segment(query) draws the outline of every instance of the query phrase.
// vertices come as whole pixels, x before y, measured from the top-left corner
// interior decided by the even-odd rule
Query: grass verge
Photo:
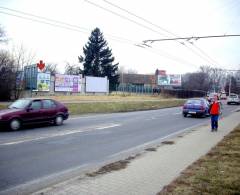
[[[65,104],[69,109],[71,115],[81,114],[96,113],[103,113],[124,112],[135,111],[146,110],[150,110],[163,108],[179,106],[183,105],[184,101],[185,100],[181,100],[173,99],[174,100],[150,101],[144,102],[146,101],[140,102],[142,101],[136,102],[101,102],[95,103],[97,102],[91,103],[65,103]]]
[[[1,105],[0,103],[0,110],[7,108],[7,105]]]
[[[179,99],[162,99],[158,101],[154,100],[152,101],[128,101],[108,102],[84,102],[68,103],[64,103],[68,108],[70,112],[71,115],[77,115],[93,113],[106,113],[123,112],[136,111],[147,110],[151,110],[163,108],[179,106],[183,105],[183,104],[185,100]],[[7,106],[7,105],[0,104],[0,110],[8,107]]]
[[[175,180],[169,185],[164,187],[162,191],[157,194],[159,195],[164,195],[168,194],[175,195],[181,194],[185,195],[196,194],[203,194],[208,195],[212,194],[225,195],[235,195],[240,194],[240,134],[240,124],[237,128],[228,135],[215,147],[205,156],[201,158],[190,166],[184,171],[182,172],[180,177]]]
[[[100,101],[136,101],[149,100],[147,101],[160,100],[165,98],[159,95],[144,95],[126,94],[119,94],[111,95],[113,94],[105,95],[77,95],[71,94],[73,95],[66,95],[44,96],[40,96],[44,98],[49,98],[54,99],[60,101]]]

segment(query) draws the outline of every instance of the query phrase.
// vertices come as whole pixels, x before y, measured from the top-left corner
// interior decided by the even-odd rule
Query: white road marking
[[[13,145],[22,143],[27,142],[36,141],[44,139],[56,137],[68,135],[77,133],[88,132],[96,130],[100,130],[104,129],[109,128],[120,126],[122,125],[120,124],[114,124],[106,125],[106,123],[103,127],[103,125],[100,125],[83,129],[75,130],[66,130],[63,132],[59,132],[55,134],[49,134],[45,136],[40,136],[40,137],[24,139],[10,142],[4,143],[0,143],[0,147],[1,146]]]
[[[96,128],[97,130],[108,129],[106,128],[111,128],[119,126],[121,126],[121,124],[115,124],[107,126],[105,126]]]
[[[181,112],[177,112],[179,113],[173,113],[173,115],[178,115],[183,113]]]
[[[25,142],[36,141],[49,138],[61,136],[68,135],[76,133],[84,132],[81,130],[77,131],[69,131],[62,133],[55,134],[51,135],[43,136],[35,138],[24,139],[22,140],[10,142],[5,143],[1,144],[0,145],[11,145],[23,143]]]

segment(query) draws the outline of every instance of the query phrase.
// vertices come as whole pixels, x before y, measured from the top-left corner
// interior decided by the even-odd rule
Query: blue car
[[[188,115],[192,115],[204,117],[209,116],[209,111],[210,105],[206,99],[202,98],[194,98],[196,99],[191,99],[187,100],[183,106],[183,110],[182,113],[184,117],[187,117]]]

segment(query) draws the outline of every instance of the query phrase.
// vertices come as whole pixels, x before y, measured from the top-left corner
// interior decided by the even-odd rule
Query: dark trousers
[[[211,126],[212,130],[217,130],[218,128],[218,115],[211,115]]]

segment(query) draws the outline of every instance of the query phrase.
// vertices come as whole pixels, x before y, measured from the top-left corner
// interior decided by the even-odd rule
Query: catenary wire
[[[0,12],[0,13],[16,17],[27,20],[31,21],[45,24],[56,27],[65,29],[79,32],[87,34],[89,33],[82,30],[70,27],[65,26],[66,25],[68,24],[63,22],[58,21],[58,23],[61,23],[65,25],[63,26],[63,25],[56,24],[52,23],[53,21],[57,21],[58,20],[54,20],[50,19],[51,22],[42,21],[42,20],[37,19],[24,16],[14,14],[1,11]],[[172,55],[165,55],[167,54],[162,55],[158,52],[152,50],[148,50],[148,52],[150,52],[163,56],[172,60],[177,61],[182,63],[184,61],[185,63],[193,65],[193,64],[188,62],[183,59],[176,57],[175,57]],[[44,17],[40,17],[40,16],[38,17],[42,19],[44,18],[44,20],[48,20],[48,18]],[[112,38],[112,40],[118,41],[116,40]],[[33,14],[28,14],[31,15],[33,16]],[[34,17],[37,17],[35,14]],[[76,25],[71,25],[74,26]],[[146,49],[145,47],[144,49]]]
[[[102,0],[105,2],[133,16],[158,28],[167,33],[172,35],[173,36],[177,37],[179,36],[169,31],[164,28],[160,27],[160,26],[155,24],[148,20],[133,13],[117,5],[105,0]],[[199,51],[197,52],[193,49],[185,44],[180,43],[182,42],[176,41],[188,49],[196,55],[202,59],[203,59],[209,63],[216,63],[216,61],[212,61],[212,60],[208,55],[204,55],[207,54],[201,50],[194,45],[191,45],[196,49]],[[97,4],[87,0],[84,0],[87,2],[93,5],[111,13],[121,17],[125,17],[123,18],[126,19],[132,22],[136,23],[135,21],[119,14],[103,7]],[[158,31],[160,34],[166,37],[170,37],[167,35],[163,34]],[[137,24],[139,24],[138,21]],[[142,26],[141,23],[140,26]],[[145,25],[144,26],[145,28]],[[154,31],[155,33],[155,30]]]

